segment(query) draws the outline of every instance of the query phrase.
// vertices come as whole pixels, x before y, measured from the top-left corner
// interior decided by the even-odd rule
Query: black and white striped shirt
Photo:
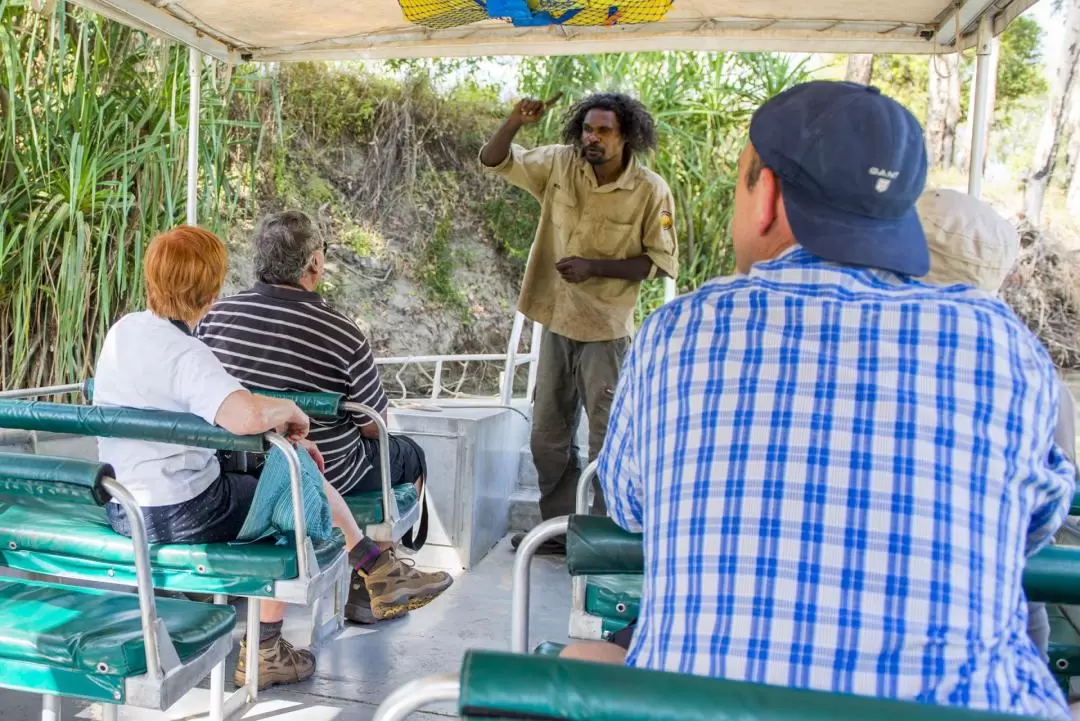
[[[368,405],[381,412],[387,408],[388,403],[368,340],[353,322],[333,309],[317,293],[259,283],[251,289],[217,302],[195,331],[196,336],[209,346],[231,375],[247,387],[288,391],[341,393],[347,400]],[[326,478],[342,493],[348,492],[370,468],[359,429],[366,419],[357,416],[330,423],[312,420],[310,439],[317,444],[326,461]]]

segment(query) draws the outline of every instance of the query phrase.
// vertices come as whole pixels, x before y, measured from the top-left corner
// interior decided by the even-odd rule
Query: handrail
[[[297,581],[307,582],[313,570],[311,563],[314,559],[309,555],[309,547],[304,510],[302,483],[302,471],[298,455],[294,446],[282,436],[275,432],[268,432],[264,436],[269,443],[283,452],[288,464],[294,519],[294,531],[297,559]]]
[[[450,362],[506,361],[508,353],[474,353],[469,354],[421,355],[382,357],[375,359],[375,365],[400,365],[412,363],[431,363],[439,361]],[[517,365],[523,365],[529,361],[529,354],[519,355],[515,354],[515,361]]]
[[[162,666],[157,632],[158,620],[154,591],[149,550],[141,508],[131,493],[116,479],[107,477],[102,479],[102,485],[123,508],[129,521],[133,546],[137,593],[143,629],[144,648],[148,675],[156,679],[163,678],[164,672]]]
[[[598,461],[594,460],[587,465],[579,477],[576,490],[575,509],[575,514],[582,515],[588,515],[590,512],[589,493],[592,487],[592,479],[596,477],[598,468]]]
[[[514,378],[517,367],[515,360],[517,353],[517,348],[520,342],[525,316],[518,311],[515,315],[507,348],[507,356],[500,386],[500,400],[502,404],[509,404],[513,395]]]
[[[375,358],[375,366],[399,366],[418,365],[432,363],[436,364],[437,374],[432,390],[431,399],[438,398],[442,389],[441,380],[441,370],[444,363],[463,362],[488,362],[503,361],[507,366],[504,370],[505,375],[512,376],[512,369],[528,364],[530,368],[530,383],[534,383],[538,358],[538,331],[533,331],[533,346],[527,354],[509,353],[486,353],[396,356]],[[65,384],[61,385],[0,391],[0,399],[29,398],[79,392],[83,391],[83,384]],[[504,382],[500,384],[499,392],[489,397],[505,401],[507,383],[504,376]]]
[[[596,476],[599,462],[594,460],[588,464],[579,477],[578,484],[576,489],[575,514],[582,515],[588,515],[591,510],[589,499],[590,491],[593,485],[592,481]],[[586,609],[588,579],[584,576],[574,575],[571,580],[572,610],[582,612]]]
[[[390,468],[389,451],[389,432],[381,413],[372,407],[367,405],[349,401],[343,401],[340,408],[344,411],[359,414],[369,418],[375,423],[378,433],[378,439],[381,485],[385,505],[384,514],[384,521],[392,529],[400,518],[400,514],[393,490]]]
[[[455,673],[443,673],[411,681],[390,693],[377,709],[372,721],[404,721],[415,711],[435,702],[457,702],[460,695],[460,682],[459,675]]]
[[[70,384],[40,387],[25,389],[15,389],[4,391],[0,391],[0,399],[20,399],[79,392],[83,390],[83,384]]]
[[[524,537],[516,552],[512,576],[511,629],[511,653],[527,653],[529,628],[530,582],[531,562],[538,548],[546,541],[559,535],[565,535],[568,531],[569,517],[563,516],[543,521]]]

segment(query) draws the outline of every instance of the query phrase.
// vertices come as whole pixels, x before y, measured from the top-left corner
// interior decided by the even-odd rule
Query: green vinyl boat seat
[[[581,607],[572,609],[571,638],[607,638],[610,634],[623,628],[639,614],[644,561],[641,535],[625,531],[607,517],[575,515],[567,519],[567,566],[576,583],[582,583],[584,592],[579,594]],[[1023,579],[1026,596],[1031,601],[1046,602],[1051,610],[1054,604],[1080,604],[1080,547],[1053,545],[1043,549],[1028,560]],[[1051,612],[1051,669],[1060,677],[1080,675],[1080,637],[1059,611],[1057,621]],[[583,629],[586,633],[574,633]]]
[[[14,667],[29,664],[85,673],[124,678],[146,673],[147,667],[138,596],[131,593],[119,593],[5,577],[0,579],[0,685],[6,685],[19,677]],[[168,631],[182,664],[206,651],[216,641],[231,634],[237,618],[233,607],[159,597],[156,602],[158,616]]]
[[[299,525],[282,546],[269,539],[253,543],[177,544],[154,546],[148,553],[150,583],[160,590],[214,594],[216,602],[224,604],[228,596],[247,597],[247,627],[257,625],[262,598],[311,607],[310,641],[312,645],[344,628],[344,608],[349,579],[343,539],[339,533],[324,543],[314,544]],[[42,495],[36,503],[7,499],[4,487],[0,487],[0,563],[12,568],[56,576],[130,585],[135,584],[138,576],[130,540],[113,532],[101,507],[68,508],[62,496]],[[293,469],[300,469],[295,449],[278,434],[238,436],[189,414],[128,408],[45,403],[19,400],[0,400],[0,428],[155,441],[227,451],[263,453],[272,445],[287,453]],[[0,454],[0,478],[18,472],[22,465],[40,462],[37,455]],[[247,685],[223,702],[232,709],[236,700],[253,701],[257,697],[258,671],[247,675]],[[58,471],[72,459],[55,459]],[[298,521],[304,517],[301,507],[293,510]],[[290,481],[298,488],[301,478],[295,473]],[[224,674],[223,661],[214,674]]]
[[[601,619],[603,637],[607,638],[611,634],[623,629],[638,617],[639,612],[642,587],[642,577],[626,575],[590,575],[586,579],[585,611],[590,615]]]
[[[291,603],[310,604],[341,581],[345,567],[344,540],[337,536],[317,547],[305,535],[303,542],[308,567],[300,568],[295,538],[282,547],[270,540],[247,544],[173,545],[155,547],[152,556],[157,583],[165,590],[274,598]],[[130,543],[110,530],[102,509],[84,508],[74,514],[56,512],[45,505],[11,504],[0,505],[0,537],[3,562],[23,570],[95,578],[102,573],[119,581],[133,578],[131,569],[118,568],[130,562]],[[128,408],[58,404],[16,400],[0,400],[0,428],[43,431],[80,435],[157,441],[221,450],[263,453],[273,435],[238,436],[189,414]],[[9,457],[0,464],[0,473],[19,460]],[[294,452],[279,436],[277,443]]]
[[[1050,628],[1050,639],[1048,651],[1050,669],[1068,698],[1071,677],[1080,675],[1080,631],[1061,604],[1046,604]]]
[[[360,526],[363,527],[383,523],[385,518],[382,491],[372,491],[363,493],[350,494],[343,497],[347,505]],[[393,487],[394,496],[399,509],[411,509],[417,505],[418,497],[415,485],[410,484]]]
[[[112,530],[103,508],[36,499],[14,503],[0,495],[0,564],[26,571],[114,582],[134,583],[135,571],[131,540]],[[298,570],[295,542],[290,539],[285,545],[276,545],[270,540],[251,543],[173,544],[150,545],[150,556],[155,587],[162,590],[273,598],[276,582],[296,578]],[[336,529],[333,539],[312,545],[319,568],[329,568],[344,548],[344,539]]]
[[[216,667],[222,668],[231,647],[236,614],[231,606],[202,604],[180,599],[157,599],[154,595],[148,547],[140,519],[130,539],[122,537],[133,568],[136,592],[94,589],[63,583],[50,583],[13,576],[0,577],[0,687],[42,694],[45,711],[58,711],[59,697],[72,697],[114,705],[125,704],[164,711]],[[67,510],[101,510],[101,505],[115,498],[133,518],[142,518],[134,498],[115,479],[112,467],[98,462],[23,454],[0,454],[0,495],[6,508],[47,506]]]
[[[1023,583],[1026,596],[1030,601],[1054,603],[1080,604],[1080,547],[1060,545],[1052,545],[1044,548],[1028,559],[1023,576]]]
[[[380,721],[401,721],[427,704],[456,700],[459,719],[554,721],[867,721],[906,721],[925,717],[940,721],[1033,721],[1030,717],[869,697],[781,687],[583,662],[532,654],[512,654],[472,650],[465,655],[459,674],[447,674],[416,681],[391,693],[375,716]]]
[[[385,497],[382,490],[352,495],[345,497],[347,504],[352,511],[355,519],[367,537],[377,541],[398,542],[419,519],[421,510],[415,487],[394,487],[392,497]],[[371,418],[378,425],[380,443],[385,445],[387,432],[381,415],[371,407],[345,401],[342,394],[307,392],[296,392],[251,388],[252,392],[263,396],[292,400],[311,418],[319,420],[334,420],[347,413],[357,414]],[[83,382],[83,396],[89,402],[93,399],[94,380],[90,378]],[[387,469],[383,473],[382,484],[384,489],[391,487]],[[390,513],[385,512],[390,506]]]
[[[627,533],[607,517],[584,515],[570,516],[567,538],[567,565],[573,579],[574,590],[569,635],[573,638],[597,640],[608,638],[613,633],[623,629],[639,615],[644,561],[641,534]]]
[[[412,484],[392,487],[388,464],[381,464],[381,490],[343,496],[359,526],[363,529],[366,536],[377,541],[399,542],[418,521],[422,510],[416,489]],[[268,396],[292,400],[310,417],[321,420],[334,420],[348,413],[366,417],[376,424],[379,435],[378,440],[381,447],[386,448],[388,432],[381,414],[371,407],[345,401],[341,394],[281,391],[253,388],[252,392]]]

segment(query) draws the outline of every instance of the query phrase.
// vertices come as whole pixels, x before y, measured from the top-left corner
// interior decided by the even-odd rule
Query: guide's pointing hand
[[[515,120],[522,125],[527,125],[536,123],[543,117],[547,110],[560,100],[563,95],[562,91],[558,93],[548,100],[544,101],[537,100],[533,98],[524,98],[516,104],[511,115],[511,120]]]

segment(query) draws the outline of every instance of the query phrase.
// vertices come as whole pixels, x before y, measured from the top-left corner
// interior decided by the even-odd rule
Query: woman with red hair
[[[227,372],[210,349],[191,335],[191,330],[206,314],[221,290],[227,268],[226,250],[220,239],[205,229],[181,225],[153,239],[145,253],[144,272],[148,310],[125,315],[107,333],[95,371],[94,405],[127,407],[194,414],[237,435],[259,434],[274,430],[305,447],[321,467],[321,457],[314,445],[306,441],[310,420],[294,402],[252,394]],[[258,477],[225,471],[212,450],[160,442],[112,438],[98,439],[99,459],[113,465],[118,479],[141,505],[149,543],[216,543],[237,540],[254,498]],[[260,628],[260,688],[305,680],[313,674],[316,662],[309,650],[296,650],[280,636],[285,604],[263,601]],[[323,483],[335,526],[343,531],[355,575],[349,594],[357,593],[356,575],[366,583],[392,572],[378,545],[364,537],[341,497],[328,483]],[[107,507],[110,523],[117,532],[130,536],[130,524],[121,506],[111,502]],[[243,647],[234,680],[240,686],[247,680]]]

